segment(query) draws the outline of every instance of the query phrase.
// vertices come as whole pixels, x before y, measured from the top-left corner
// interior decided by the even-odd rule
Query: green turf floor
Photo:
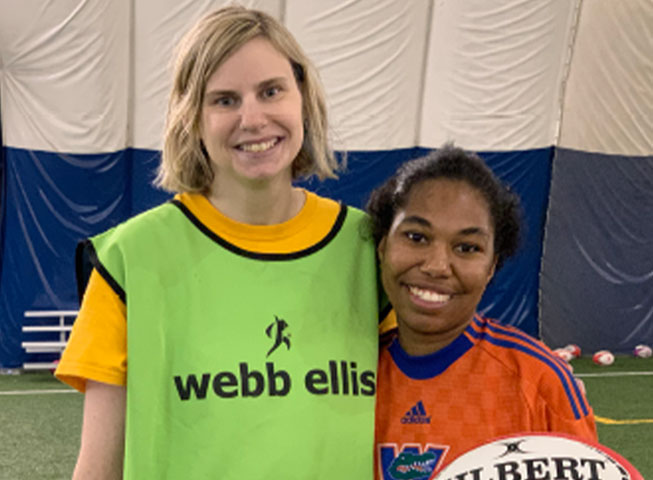
[[[67,388],[47,373],[27,373],[16,376],[0,376],[0,466],[0,480],[39,480],[70,479],[78,451],[82,416],[83,396],[78,393],[53,393]]]
[[[83,395],[69,390],[65,393],[57,391],[68,389],[46,372],[32,372],[19,375],[0,375],[0,476],[0,480],[39,480],[70,479],[79,446],[83,401]],[[618,356],[614,364],[607,367],[595,366],[589,358],[582,358],[571,361],[574,371],[585,384],[589,401],[596,415],[600,442],[623,455],[648,479],[653,479],[653,359],[639,359]]]
[[[610,366],[596,366],[590,358],[585,357],[571,361],[575,373],[585,384],[587,391],[587,397],[595,413],[600,443],[619,453],[632,463],[646,479],[653,479],[653,358],[641,359],[628,356],[617,356],[614,364]]]

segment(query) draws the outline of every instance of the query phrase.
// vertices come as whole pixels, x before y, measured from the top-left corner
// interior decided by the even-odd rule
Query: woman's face
[[[265,38],[259,36],[249,41],[237,50],[220,65],[208,80],[201,112],[201,138],[210,157],[215,174],[215,180],[211,190],[227,193],[236,185],[255,188],[279,181],[289,185],[292,179],[291,166],[303,143],[302,98],[288,58],[282,54]]]
[[[463,181],[443,179],[425,180],[414,186],[408,197],[405,207],[399,210],[388,233],[379,244],[378,251],[381,264],[383,285],[396,312],[402,346],[410,353],[415,354],[408,344],[414,340],[439,346],[433,351],[453,340],[471,321],[487,284],[492,278],[496,263],[494,248],[494,231],[488,204],[478,190]]]

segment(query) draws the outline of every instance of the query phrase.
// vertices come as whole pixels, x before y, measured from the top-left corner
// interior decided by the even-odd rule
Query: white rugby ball
[[[593,358],[594,363],[598,365],[605,366],[612,365],[615,359],[613,354],[607,350],[601,350],[594,353]]]
[[[554,355],[559,358],[565,361],[566,362],[568,362],[574,358],[572,352],[571,352],[565,348],[559,348],[554,350],[553,351]]]
[[[519,435],[513,435],[493,440],[469,451],[455,459],[438,473],[434,480],[442,480],[553,479],[639,480],[644,480],[641,474],[624,458],[610,449],[597,443],[589,442],[565,434],[549,433],[527,433]]]
[[[649,358],[653,355],[653,351],[651,347],[647,345],[641,344],[634,347],[633,353],[635,357],[644,358]]]
[[[570,352],[573,356],[573,358],[577,358],[581,356],[581,350],[579,346],[575,344],[568,344],[568,345],[564,347],[564,349]]]

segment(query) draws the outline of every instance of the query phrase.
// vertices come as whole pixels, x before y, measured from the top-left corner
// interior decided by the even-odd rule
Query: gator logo
[[[392,463],[388,471],[392,477],[399,480],[417,479],[429,474],[433,471],[437,459],[435,454],[428,452],[421,455],[416,455],[404,452],[399,455]]]
[[[381,471],[380,477],[384,480],[427,480],[439,464],[446,454],[448,447],[436,445],[428,444],[423,448],[418,444],[405,444],[400,451],[397,444],[381,444],[378,451]]]

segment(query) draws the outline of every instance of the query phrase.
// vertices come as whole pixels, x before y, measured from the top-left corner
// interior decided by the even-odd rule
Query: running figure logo
[[[274,343],[272,347],[267,354],[266,358],[279,347],[284,342],[289,350],[290,348],[290,334],[283,334],[284,330],[289,326],[285,320],[281,319],[275,315],[275,321],[266,328],[266,332],[267,336],[274,339]]]

